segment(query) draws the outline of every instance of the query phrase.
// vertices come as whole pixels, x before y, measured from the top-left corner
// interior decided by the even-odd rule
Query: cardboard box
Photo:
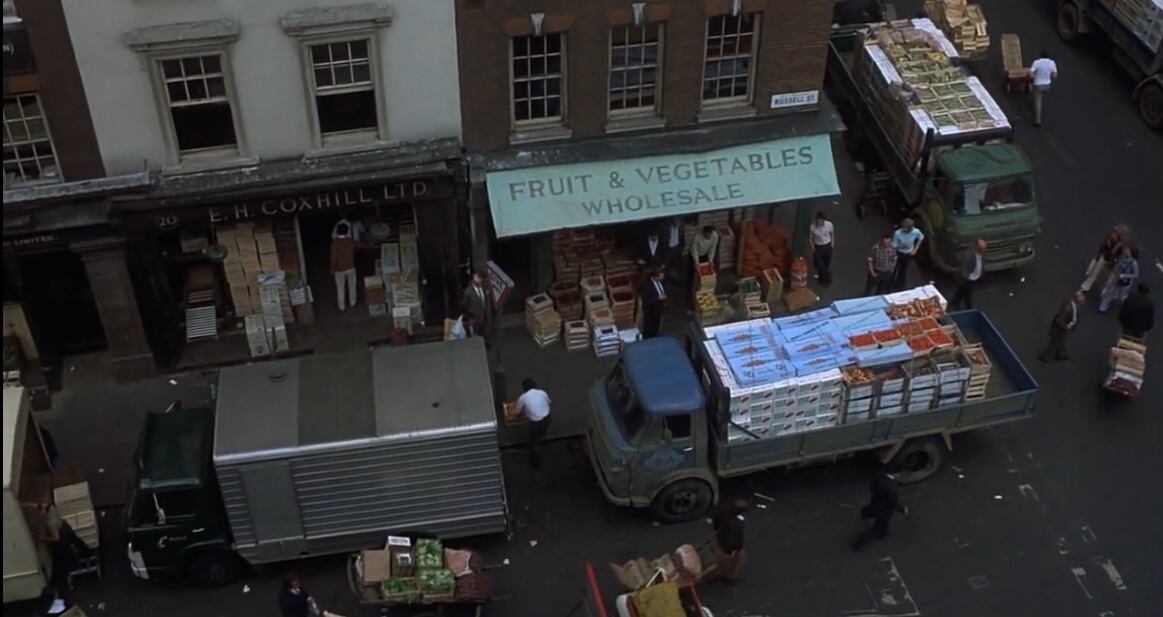
[[[362,582],[364,585],[377,586],[390,577],[390,551],[385,549],[378,549],[374,550],[365,550],[361,552],[363,571]]]

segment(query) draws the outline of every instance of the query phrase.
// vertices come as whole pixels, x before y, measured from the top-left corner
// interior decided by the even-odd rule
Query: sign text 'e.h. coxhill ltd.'
[[[490,204],[498,237],[503,237],[661,217],[834,195],[839,193],[828,135],[817,135],[737,146],[713,151],[488,172],[487,179]]]

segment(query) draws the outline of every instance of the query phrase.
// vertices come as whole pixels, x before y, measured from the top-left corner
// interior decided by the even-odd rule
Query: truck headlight
[[[1026,255],[1034,253],[1034,246],[1032,242],[1026,242],[1019,245],[1019,250],[1022,254],[1026,254]]]

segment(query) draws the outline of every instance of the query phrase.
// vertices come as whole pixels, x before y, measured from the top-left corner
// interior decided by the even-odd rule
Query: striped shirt
[[[873,269],[878,272],[888,272],[892,271],[895,265],[895,252],[892,246],[885,247],[882,243],[878,243],[872,247],[867,259],[873,264]]]

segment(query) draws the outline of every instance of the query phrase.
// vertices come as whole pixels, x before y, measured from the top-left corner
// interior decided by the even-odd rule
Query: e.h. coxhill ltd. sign
[[[498,237],[503,237],[709,211],[839,194],[828,135],[817,135],[737,146],[714,151],[489,172],[487,178],[490,205]]]

